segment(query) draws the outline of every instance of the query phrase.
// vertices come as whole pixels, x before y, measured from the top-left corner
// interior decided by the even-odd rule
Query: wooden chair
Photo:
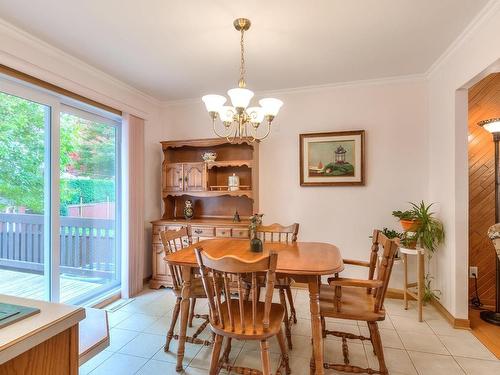
[[[380,231],[374,230],[373,243],[369,262],[351,261],[344,263],[367,267],[369,271],[368,280],[336,277],[329,280],[329,285],[320,285],[320,313],[322,318],[332,318],[363,321],[367,321],[370,337],[359,336],[344,332],[326,330],[323,323],[323,337],[330,335],[342,338],[342,347],[344,363],[324,363],[325,369],[355,373],[381,374],[386,375],[388,371],[385,363],[383,349],[377,322],[385,319],[384,301],[387,290],[395,256],[398,248],[398,241],[389,239]],[[379,362],[379,370],[351,365],[349,361],[347,339],[370,340]],[[383,250],[380,261],[378,262],[379,244]],[[314,373],[314,361],[311,361],[311,373]]]
[[[291,326],[297,323],[296,312],[291,291],[291,279],[287,277],[278,277],[275,283],[274,288],[279,290],[280,301],[285,310],[284,322],[285,324],[285,332],[289,349],[291,350],[293,347],[291,335]],[[258,237],[264,242],[296,242],[300,225],[297,223],[287,226],[285,226],[275,223],[268,226],[259,226],[256,231]],[[246,296],[248,300],[249,288],[247,283]],[[256,298],[259,298],[260,293],[258,293]],[[289,307],[287,307],[287,298]]]
[[[239,374],[260,374],[269,375],[271,370],[268,338],[277,336],[281,351],[281,360],[276,374],[280,374],[283,368],[287,375],[291,373],[289,366],[287,349],[281,324],[284,317],[284,309],[282,305],[272,303],[273,289],[278,255],[274,253],[260,258],[253,262],[245,262],[233,256],[227,256],[217,259],[212,258],[200,248],[195,248],[196,255],[209,304],[211,329],[215,334],[215,340],[212,352],[209,375],[216,375],[222,369]],[[263,371],[235,366],[231,365],[228,360],[231,348],[231,339],[244,340],[260,340],[262,365]],[[266,280],[265,303],[257,300],[258,274],[266,273]],[[244,297],[244,279],[250,273],[252,300],[247,302]],[[235,280],[238,289],[237,298],[231,295],[231,280]],[[227,339],[225,348],[221,357],[222,341],[224,337]]]
[[[186,337],[186,342],[208,346],[212,345],[212,341],[198,339],[198,337],[204,330],[209,322],[208,314],[199,315],[194,312],[196,300],[200,298],[207,298],[202,283],[201,278],[197,277],[193,281],[191,289],[190,308],[188,321],[191,328],[194,317],[195,318],[204,320],[192,337]],[[179,340],[178,334],[174,334],[174,329],[179,315],[182,298],[181,294],[183,284],[182,273],[180,267],[168,264],[173,286],[172,290],[176,297],[176,302],[173,310],[171,323],[168,331],[164,350],[168,352],[170,343],[172,339]],[[192,244],[191,230],[190,226],[175,230],[168,230],[160,232],[160,236],[163,246],[165,257],[170,254],[188,246]]]

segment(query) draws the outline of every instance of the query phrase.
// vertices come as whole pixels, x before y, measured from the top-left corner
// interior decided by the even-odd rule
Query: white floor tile
[[[394,330],[383,329],[379,329],[383,347],[399,349],[405,349],[398,333]],[[370,337],[370,334],[368,328],[360,328],[361,334],[366,337]],[[372,349],[371,341],[365,341],[365,346],[367,345]]]
[[[463,375],[465,374],[461,368],[457,363],[452,356],[439,355],[435,354],[416,352],[409,351],[408,353],[419,375]]]
[[[176,365],[172,363],[154,360],[149,360],[137,373],[137,375],[159,375],[176,374]]]
[[[459,364],[465,371],[467,375],[487,375],[500,374],[500,360],[495,360],[493,361],[476,359],[460,357],[454,357]]]
[[[126,355],[118,353],[114,353],[112,356],[105,361],[93,371],[92,370],[91,375],[107,375],[111,374],[130,375],[135,374],[147,361],[147,359],[143,358]]]
[[[493,360],[497,358],[495,357],[475,336],[471,335],[467,337],[462,337],[458,338],[453,336],[439,336],[440,339],[452,355],[480,359],[489,359]]]
[[[177,354],[178,340],[172,340],[170,344],[169,351],[165,352],[163,347],[159,349],[152,359],[173,363],[177,363]],[[186,342],[185,347],[185,353],[184,357],[183,362],[184,367],[187,367],[191,361],[196,355],[200,351],[201,347],[200,345],[191,344]]]
[[[140,313],[135,313],[123,320],[123,321],[116,325],[116,328],[125,329],[139,332],[149,326],[154,322],[160,318],[157,316],[148,315]]]
[[[406,332],[399,332],[401,339],[406,350],[410,351],[416,351],[429,353],[446,355],[450,354],[446,348],[441,342],[438,337],[432,334],[427,334],[415,333],[404,331]]]
[[[430,335],[434,335],[434,333],[425,321],[423,322],[419,322],[415,319],[411,317],[403,316],[392,316],[391,319],[393,325],[398,332],[408,332],[425,334]]]
[[[389,348],[384,348],[384,357],[386,365],[391,375],[417,375],[417,372],[408,354],[405,350]],[[373,350],[370,344],[369,348],[365,346],[366,352],[368,358],[369,366],[374,369],[379,369],[379,363],[377,357],[373,354]]]
[[[79,375],[86,375],[88,374],[96,368],[106,360],[113,355],[113,352],[108,351],[104,350],[86,362],[86,363],[79,367]]]
[[[110,345],[106,349],[109,351],[116,352],[138,335],[138,332],[116,328],[112,328],[110,331]]]
[[[164,346],[165,342],[165,336],[156,335],[141,333],[119,350],[119,353],[137,356],[150,359],[151,358]]]
[[[435,334],[440,335],[452,336],[459,337],[469,337],[474,335],[470,331],[463,329],[457,329],[452,327],[449,322],[443,319],[433,319],[426,321]]]

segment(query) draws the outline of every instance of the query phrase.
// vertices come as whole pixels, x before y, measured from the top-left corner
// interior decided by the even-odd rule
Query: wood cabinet
[[[163,183],[165,191],[183,191],[183,183],[184,179],[183,172],[183,165],[179,163],[172,163],[170,164],[165,164],[163,168],[164,172],[163,176],[164,180]]]
[[[163,168],[164,172],[164,179],[163,190],[166,194],[174,192],[193,191],[203,191],[207,189],[206,184],[207,168],[205,163],[166,163]]]
[[[207,190],[206,183],[207,168],[205,162],[201,163],[189,163],[183,165],[184,187],[184,191],[203,191]]]
[[[162,166],[162,189],[163,215],[161,219],[152,222],[152,269],[153,275],[149,286],[153,288],[168,287],[172,285],[167,266],[163,258],[163,250],[159,235],[160,230],[177,229],[191,223],[193,240],[198,241],[210,238],[239,238],[244,239],[249,237],[248,224],[248,217],[258,211],[258,149],[259,143],[244,139],[235,144],[228,143],[224,138],[211,139],[172,141],[161,141],[164,159]],[[187,222],[183,217],[184,204],[188,199],[193,202],[194,218]],[[228,191],[228,177],[234,174],[240,178],[240,190]],[[214,162],[203,162],[202,155],[206,152],[214,152],[218,155]],[[240,216],[242,222],[232,222],[236,210]]]

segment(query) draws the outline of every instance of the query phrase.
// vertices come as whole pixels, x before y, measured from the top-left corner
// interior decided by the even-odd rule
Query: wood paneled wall
[[[468,150],[469,166],[469,266],[478,266],[478,289],[481,302],[487,306],[493,306],[495,302],[495,262],[496,254],[492,245],[486,234],[489,227],[495,223],[495,174],[494,145],[491,134],[476,124],[480,121],[486,119],[500,116],[500,72],[486,77],[471,88],[468,96],[469,108],[468,120],[469,140]],[[472,297],[474,290],[474,284],[473,279],[469,279],[469,296]]]

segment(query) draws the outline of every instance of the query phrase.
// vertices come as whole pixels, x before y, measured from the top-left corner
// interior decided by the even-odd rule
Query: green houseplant
[[[412,248],[417,244],[426,251],[428,264],[434,254],[437,250],[440,244],[444,243],[445,237],[445,230],[442,222],[434,216],[436,214],[430,209],[435,203],[427,204],[423,201],[416,203],[410,202],[411,209],[404,211],[393,211],[392,215],[399,219],[405,232],[400,244],[405,247]],[[428,302],[433,298],[439,299],[440,291],[432,288],[432,278],[428,272],[425,274],[425,288],[423,301]]]

